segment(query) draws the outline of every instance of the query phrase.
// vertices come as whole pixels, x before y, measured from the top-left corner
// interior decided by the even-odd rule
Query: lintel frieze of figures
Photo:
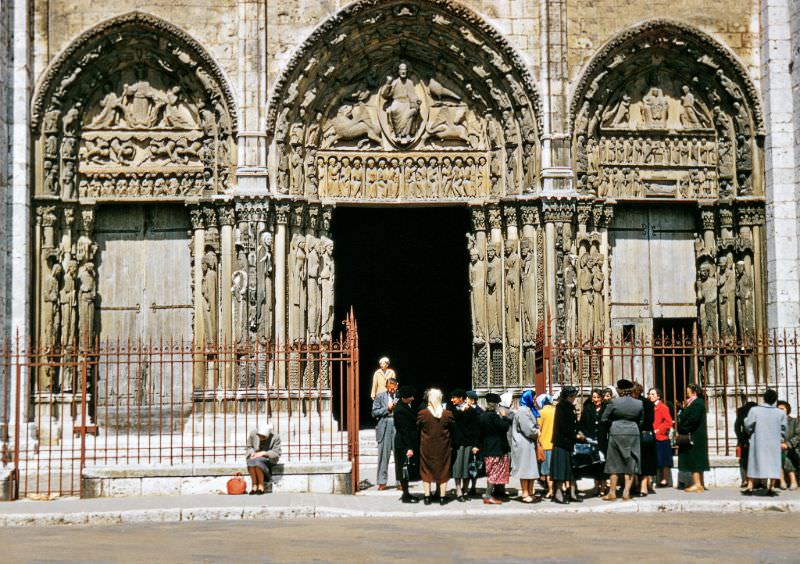
[[[364,200],[404,201],[409,200],[467,200],[485,198],[491,193],[490,157],[485,151],[454,151],[450,152],[418,151],[397,152],[319,151],[317,155],[317,167],[319,194],[321,198]]]

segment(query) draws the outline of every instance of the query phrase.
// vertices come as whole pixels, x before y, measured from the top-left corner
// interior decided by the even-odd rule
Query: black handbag
[[[675,440],[675,446],[684,449],[689,448],[693,446],[693,442],[690,434],[677,434]]]
[[[597,444],[595,443],[586,442],[584,443],[575,443],[573,450],[573,466],[576,468],[583,468],[588,467],[603,461],[602,455]]]
[[[651,444],[655,442],[655,437],[653,431],[645,430],[641,432],[641,438],[642,444]]]
[[[476,479],[480,477],[484,472],[483,465],[483,458],[471,453],[470,456],[467,472],[469,477],[472,479]]]

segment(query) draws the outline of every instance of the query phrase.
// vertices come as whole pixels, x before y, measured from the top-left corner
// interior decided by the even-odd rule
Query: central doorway
[[[446,395],[451,388],[471,388],[471,327],[468,276],[468,258],[465,235],[469,230],[469,211],[463,207],[412,208],[380,208],[340,207],[335,209],[332,224],[336,266],[335,297],[337,319],[342,319],[353,305],[359,328],[361,420],[362,425],[372,424],[370,392],[372,377],[380,357],[388,356],[401,384],[414,386],[418,401],[427,387],[440,387]]]

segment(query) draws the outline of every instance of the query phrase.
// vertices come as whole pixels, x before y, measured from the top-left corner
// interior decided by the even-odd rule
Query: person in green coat
[[[708,444],[706,414],[706,407],[703,397],[703,390],[699,385],[692,383],[687,386],[685,406],[678,415],[677,428],[678,434],[691,436],[691,445],[679,448],[679,471],[691,472],[693,483],[684,491],[698,493],[704,491],[703,480],[703,472],[709,471]]]

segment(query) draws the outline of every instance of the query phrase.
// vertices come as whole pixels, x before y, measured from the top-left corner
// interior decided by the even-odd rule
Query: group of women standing
[[[403,502],[410,503],[418,501],[408,494],[407,481],[416,479],[416,469],[424,483],[425,503],[430,504],[437,493],[441,504],[446,503],[446,485],[452,476],[456,482],[456,499],[463,502],[475,493],[475,480],[482,465],[488,482],[482,501],[487,504],[501,504],[505,496],[504,489],[511,476],[520,480],[520,502],[533,503],[542,500],[535,493],[536,480],[547,484],[547,497],[558,503],[580,502],[576,481],[586,476],[595,480],[595,494],[608,501],[617,500],[619,477],[623,475],[621,498],[628,501],[634,494],[644,496],[654,492],[655,485],[668,486],[673,455],[673,442],[670,437],[674,422],[669,408],[663,401],[660,390],[654,388],[645,396],[641,385],[620,379],[615,387],[594,389],[578,415],[575,403],[580,391],[573,386],[563,386],[556,404],[548,394],[536,395],[531,389],[522,392],[517,410],[510,409],[510,400],[493,393],[486,394],[486,408],[477,406],[477,393],[454,390],[446,407],[439,389],[428,389],[424,405],[415,416],[395,416],[396,437],[395,456],[399,482],[404,485]],[[679,470],[692,473],[692,484],[685,489],[689,492],[703,492],[702,473],[708,469],[706,416],[701,389],[692,383],[677,421]],[[404,387],[398,395],[413,399],[413,390]]]

